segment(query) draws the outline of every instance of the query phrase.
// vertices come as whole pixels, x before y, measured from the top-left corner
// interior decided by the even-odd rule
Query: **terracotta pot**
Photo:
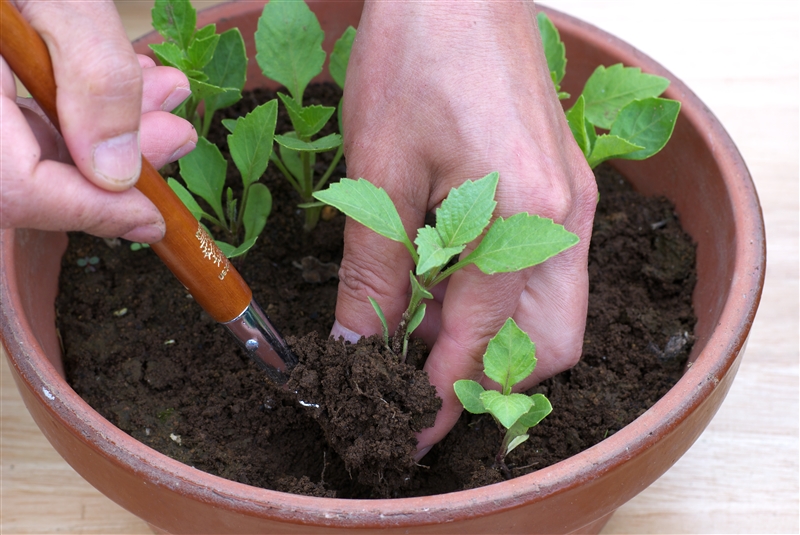
[[[11,229],[1,233],[2,251],[2,338],[10,358],[12,372],[28,409],[46,437],[75,470],[106,495],[159,530],[170,533],[346,533],[356,529],[382,529],[390,533],[598,533],[614,511],[662,475],[693,444],[716,412],[733,382],[761,294],[765,264],[764,228],[756,192],[743,160],[721,125],[697,97],[662,67],[627,44],[579,20],[548,10],[567,46],[570,61],[564,88],[575,95],[596,65],[622,62],[671,79],[667,95],[684,103],[672,140],[660,154],[644,162],[619,162],[615,164],[644,194],[663,194],[675,203],[684,227],[697,243],[698,281],[693,300],[698,321],[691,365],[677,384],[645,414],[603,442],[571,458],[531,474],[488,487],[432,497],[374,501],[311,498],[255,488],[201,472],[150,449],[113,426],[90,407],[65,383],[54,319],[54,307],[60,259],[67,242],[65,234]],[[201,13],[200,24],[216,21],[220,30],[239,25],[247,39],[254,31],[261,5],[244,2],[218,6]],[[327,49],[348,24],[358,24],[360,3],[311,2],[326,32]],[[249,85],[265,81],[252,60]],[[140,51],[157,37],[149,36],[136,43]]]

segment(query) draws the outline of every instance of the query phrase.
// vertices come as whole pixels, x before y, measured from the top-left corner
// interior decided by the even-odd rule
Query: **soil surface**
[[[493,460],[502,435],[490,416],[464,413],[453,431],[422,460],[424,466],[413,463],[414,432],[432,424],[439,402],[423,371],[424,347],[416,346],[408,364],[401,364],[374,339],[353,345],[326,339],[334,318],[337,285],[336,266],[341,260],[344,216],[329,212],[313,233],[305,233],[297,195],[271,165],[263,180],[274,196],[273,210],[264,233],[239,269],[259,302],[301,358],[289,384],[302,400],[269,383],[258,367],[238,348],[226,331],[205,314],[149,248],[133,252],[127,243],[116,243],[73,233],[63,262],[57,310],[68,381],[84,399],[110,421],[140,441],[173,458],[207,472],[246,484],[306,495],[351,498],[401,497],[440,494],[504,480]],[[555,409],[506,460],[514,477],[548,466],[594,445],[634,420],[662,397],[681,376],[691,344],[694,321],[690,300],[695,281],[694,248],[666,200],[640,197],[608,166],[597,172],[601,192],[590,252],[590,299],[583,355],[580,364],[530,390],[546,394]],[[275,94],[260,92],[248,95],[225,116],[236,117]],[[335,105],[340,95],[333,86],[317,86],[306,101]],[[228,178],[232,188],[241,179],[231,163]],[[224,132],[209,135],[226,153]],[[320,155],[316,166],[323,171],[331,155]],[[277,131],[289,130],[282,116]],[[346,176],[342,163],[333,176]]]

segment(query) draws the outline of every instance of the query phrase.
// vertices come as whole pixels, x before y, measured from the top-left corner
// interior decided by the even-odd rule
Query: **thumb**
[[[126,35],[114,6],[110,0],[103,0],[96,2],[19,2],[19,9],[41,35],[50,52],[58,90],[57,103],[62,134],[74,162],[83,175],[96,185],[109,191],[121,191],[133,186],[138,179],[141,168],[139,136],[142,95],[142,73],[138,60]]]

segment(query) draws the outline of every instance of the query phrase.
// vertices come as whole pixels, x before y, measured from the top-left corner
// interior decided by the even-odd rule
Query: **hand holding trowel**
[[[137,187],[161,212],[166,226],[165,237],[151,247],[209,315],[228,329],[252,358],[264,369],[272,380],[279,384],[284,384],[297,360],[256,302],[249,287],[214,242],[150,163],[142,157],[142,168]],[[56,86],[48,50],[43,40],[8,0],[0,0],[0,53],[55,126],[59,127],[56,105]]]

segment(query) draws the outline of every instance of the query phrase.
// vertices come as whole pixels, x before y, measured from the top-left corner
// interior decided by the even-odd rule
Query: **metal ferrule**
[[[248,354],[270,377],[276,384],[285,384],[292,369],[297,363],[297,359],[260,307],[253,299],[245,310],[235,319],[223,324],[231,332]]]

